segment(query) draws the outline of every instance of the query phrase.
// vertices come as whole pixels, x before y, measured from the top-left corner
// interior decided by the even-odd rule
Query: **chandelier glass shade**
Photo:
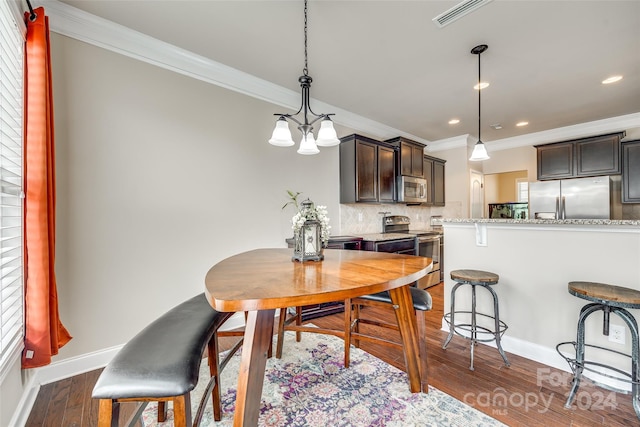
[[[301,139],[299,148],[297,152],[304,155],[311,155],[319,153],[318,146],[327,147],[338,145],[340,143],[335,130],[330,116],[335,114],[317,114],[312,111],[309,103],[310,99],[309,93],[312,79],[308,74],[307,33],[307,0],[304,1],[304,62],[303,75],[299,77],[302,99],[302,103],[298,111],[294,114],[285,114],[281,113],[275,114],[278,118],[269,143],[276,146],[285,147],[294,145],[288,121],[294,122],[301,134]],[[313,125],[319,121],[322,121],[319,130],[317,140],[313,137]],[[295,117],[302,113],[301,121]],[[308,115],[312,115],[311,122]]]
[[[481,93],[482,89],[481,82],[481,73],[480,58],[481,54],[487,50],[488,46],[486,45],[478,45],[471,50],[471,53],[478,55],[478,140],[475,145],[471,157],[468,159],[471,161],[479,161],[488,160],[489,158],[485,145],[481,139]]]

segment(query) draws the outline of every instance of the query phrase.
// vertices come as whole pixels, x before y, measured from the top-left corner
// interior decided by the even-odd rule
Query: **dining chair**
[[[312,328],[303,326],[302,307],[282,308],[279,313],[277,342],[276,347],[276,357],[281,359],[283,348],[284,332],[288,330],[296,332],[296,341],[301,341],[301,331],[329,334],[344,338],[344,364],[347,369],[350,364],[350,357],[351,343],[358,349],[361,341],[369,342],[402,350],[403,346],[402,339],[394,340],[387,335],[383,337],[380,333],[376,334],[374,328],[380,328],[399,331],[398,322],[392,323],[366,316],[366,310],[362,310],[363,307],[379,307],[389,309],[395,309],[388,291],[382,292],[345,300],[345,306],[344,327],[342,331],[320,328]],[[421,384],[421,389],[423,393],[428,393],[428,381],[426,312],[432,309],[432,300],[430,294],[425,290],[414,287],[410,287],[414,310],[416,317],[418,336]],[[368,325],[361,329],[360,325]]]
[[[391,337],[383,337],[380,333],[376,334],[377,328],[389,329],[400,332],[397,322],[392,323],[376,318],[363,316],[366,312],[362,307],[377,307],[395,309],[388,291],[363,296],[345,301],[345,367],[349,367],[351,343],[358,349],[361,341],[371,342],[376,344],[403,350],[402,339],[396,341]],[[427,345],[427,327],[426,312],[432,309],[432,298],[426,290],[410,286],[417,326],[419,353],[419,366],[421,382],[421,389],[423,393],[428,393],[428,368]],[[373,328],[361,328],[361,325],[368,325]]]

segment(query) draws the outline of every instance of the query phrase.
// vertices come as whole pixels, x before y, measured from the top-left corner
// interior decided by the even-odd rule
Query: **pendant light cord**
[[[481,84],[481,68],[480,64],[481,58],[481,53],[478,53],[478,94],[479,92],[478,101],[478,140],[481,141],[481,89],[482,91]]]
[[[308,8],[307,4],[307,0],[305,0],[304,3],[304,63],[303,74],[308,77],[308,62],[307,41],[307,20],[308,22],[307,13]]]
[[[478,82],[477,86],[478,92],[478,142],[481,143],[481,90],[482,92],[481,85],[481,54],[487,50],[488,46],[486,45],[479,45],[474,47],[471,51],[472,54],[478,55]]]

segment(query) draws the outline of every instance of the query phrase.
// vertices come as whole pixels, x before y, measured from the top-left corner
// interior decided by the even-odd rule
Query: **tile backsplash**
[[[340,204],[340,230],[338,234],[335,225],[332,234],[338,235],[356,235],[382,232],[382,212],[390,212],[390,215],[404,215],[409,217],[411,221],[411,229],[430,229],[430,216],[435,215],[440,215],[445,218],[465,218],[469,216],[462,213],[462,201],[448,201],[445,207],[408,206],[401,204],[369,204],[365,203],[349,204]],[[621,217],[611,219],[640,220],[640,204],[618,204],[618,209],[620,209]]]
[[[410,217],[412,229],[430,229],[430,217],[433,215],[440,215],[448,217],[461,217],[461,202],[447,202],[447,206],[443,207],[435,207],[409,206],[401,204],[368,204],[364,203],[352,204],[340,204],[340,235],[346,235],[376,233],[382,232],[382,212],[391,212],[387,215],[404,215]]]

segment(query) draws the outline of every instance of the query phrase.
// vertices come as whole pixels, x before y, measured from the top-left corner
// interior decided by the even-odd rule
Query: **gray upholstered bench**
[[[192,426],[191,402],[190,393],[197,385],[201,362],[205,348],[208,348],[208,359],[211,377],[195,418],[195,425],[199,423],[206,402],[211,392],[215,419],[219,421],[221,416],[219,386],[219,375],[231,355],[236,351],[240,344],[230,351],[222,363],[218,362],[217,330],[233,313],[218,312],[211,307],[203,293],[184,302],[170,310],[141,331],[124,346],[104,369],[94,387],[92,397],[100,400],[98,425],[102,427],[118,427],[119,402],[141,402],[138,408],[128,421],[133,425],[149,401],[158,401],[158,422],[166,421],[166,402],[173,401],[174,426]]]

